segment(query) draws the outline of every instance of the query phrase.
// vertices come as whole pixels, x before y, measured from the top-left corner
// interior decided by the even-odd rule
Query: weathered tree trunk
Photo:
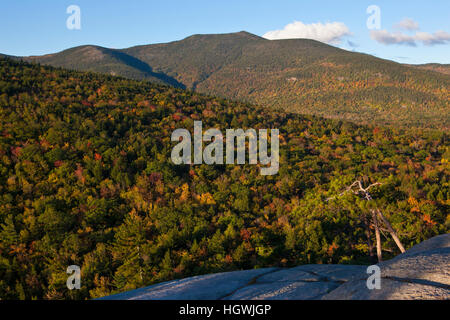
[[[401,252],[404,253],[405,251],[405,250],[398,237],[396,233],[390,224],[388,220],[387,220],[379,209],[377,209],[377,212],[381,219],[384,223],[388,229],[391,235]]]
[[[364,217],[364,222],[366,226],[365,232],[367,239],[368,248],[370,260],[372,261],[374,260],[373,245],[371,240],[370,227],[370,218],[369,220],[367,216]]]
[[[382,262],[382,258],[381,241],[380,231],[379,229],[377,215],[375,211],[376,210],[372,210],[372,216],[375,229],[376,241],[377,250],[377,254],[378,262]]]

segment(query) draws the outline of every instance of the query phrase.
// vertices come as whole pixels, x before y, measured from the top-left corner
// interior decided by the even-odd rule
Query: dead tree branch
[[[378,262],[382,262],[382,256],[381,239],[380,232],[384,231],[388,231],[391,235],[394,241],[402,253],[406,251],[405,250],[398,237],[396,233],[387,219],[378,208],[370,210],[371,214],[372,224],[375,230],[376,244]],[[360,180],[356,180],[342,192],[336,196],[327,198],[326,201],[329,201],[350,192],[357,195],[361,195],[362,194],[367,201],[373,200],[371,194],[370,196],[369,190],[374,187],[383,184],[379,182],[370,184],[370,185],[364,189]],[[366,218],[367,228],[366,233],[368,238],[369,254],[372,257],[372,245],[370,239],[369,223],[368,223]],[[387,230],[382,227],[382,223],[386,226]]]

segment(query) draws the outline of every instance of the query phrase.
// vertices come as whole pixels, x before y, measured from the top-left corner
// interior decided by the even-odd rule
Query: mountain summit
[[[361,53],[351,52],[310,39],[268,40],[241,30],[237,33],[192,35],[182,40],[166,43],[137,46],[119,50],[90,45],[72,48],[55,54],[21,58],[28,61],[65,68],[87,71],[92,71],[167,84],[200,92],[306,114],[312,114],[330,118],[345,119],[360,123],[374,123],[384,125],[398,125],[437,128],[450,128],[448,97],[450,84],[450,75],[435,71],[443,68],[409,66]]]

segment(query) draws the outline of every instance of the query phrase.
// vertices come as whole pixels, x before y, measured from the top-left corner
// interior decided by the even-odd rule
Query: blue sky
[[[336,37],[331,44],[350,50],[368,53],[383,58],[405,63],[425,63],[429,62],[450,63],[450,1],[446,0],[435,1],[399,0],[394,1],[362,0],[329,1],[325,0],[280,0],[276,1],[256,0],[228,0],[224,1],[204,0],[165,1],[143,0],[111,1],[99,0],[37,0],[7,1],[3,0],[0,5],[0,53],[15,55],[38,55],[55,52],[78,45],[94,44],[112,48],[123,48],[135,45],[175,41],[193,34],[237,32],[243,30],[262,36],[270,31],[283,30],[287,24],[298,22],[287,36],[291,37],[296,35],[334,33]],[[69,30],[66,26],[66,21],[69,16],[66,12],[68,5],[78,5],[81,10],[81,30]],[[366,23],[369,16],[365,11],[370,4],[380,7],[381,19],[381,30],[368,30]],[[410,21],[409,25],[402,23],[403,27],[393,27],[401,21]],[[280,37],[286,36],[286,32],[277,32]]]

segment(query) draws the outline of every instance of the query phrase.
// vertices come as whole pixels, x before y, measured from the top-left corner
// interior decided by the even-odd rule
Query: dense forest
[[[441,131],[363,126],[341,121],[277,111],[199,94],[172,87],[105,75],[72,71],[0,59],[0,299],[83,299],[94,298],[167,280],[206,273],[273,266],[291,266],[310,263],[371,263],[363,219],[372,205],[380,208],[392,224],[406,248],[435,235],[450,232],[449,195],[450,146],[448,133]],[[171,161],[171,133],[177,128],[193,129],[193,120],[203,120],[203,128],[278,128],[280,132],[280,169],[277,175],[261,176],[257,165],[174,165]],[[383,184],[372,189],[373,204],[351,193],[325,201],[338,194],[356,179],[361,179],[365,185],[379,181]],[[66,267],[73,264],[81,266],[81,289],[69,291],[66,286]],[[386,259],[400,253],[389,235],[383,241],[383,253]]]
[[[411,126],[425,128],[450,129],[449,98],[450,76],[446,71],[448,66],[431,64],[419,66],[406,65],[356,52],[352,52],[309,39],[268,40],[246,32],[223,34],[194,35],[181,40],[168,43],[144,45],[118,50],[89,45],[72,48],[55,54],[33,57],[24,57],[26,60],[54,66],[123,76],[129,78],[161,82],[207,94],[253,103],[261,106],[303,114],[310,114],[328,118],[353,121],[362,124],[373,124],[387,126]]]

